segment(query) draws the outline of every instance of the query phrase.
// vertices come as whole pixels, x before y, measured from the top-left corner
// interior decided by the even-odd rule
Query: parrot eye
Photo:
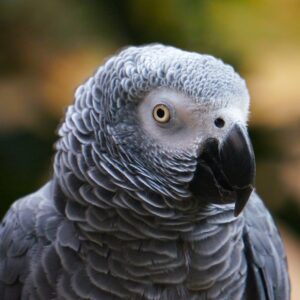
[[[167,106],[163,104],[159,104],[155,106],[153,110],[153,117],[157,122],[162,123],[167,123],[170,119],[170,112]]]

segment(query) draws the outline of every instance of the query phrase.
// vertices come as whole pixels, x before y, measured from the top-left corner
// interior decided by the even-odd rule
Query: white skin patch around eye
[[[169,150],[180,151],[193,150],[197,151],[202,141],[210,137],[218,138],[220,141],[233,124],[237,122],[244,124],[246,123],[246,116],[237,105],[235,107],[215,108],[209,108],[201,103],[197,103],[192,99],[183,94],[176,91],[165,88],[160,88],[150,92],[142,101],[138,107],[138,114],[140,121],[145,133]],[[168,122],[162,123],[157,121],[153,116],[153,111],[157,105],[162,105],[167,107],[170,113],[170,118]],[[224,119],[224,125],[220,128],[215,125],[215,120],[219,118]]]

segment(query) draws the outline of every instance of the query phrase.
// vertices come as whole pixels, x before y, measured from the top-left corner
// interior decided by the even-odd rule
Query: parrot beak
[[[209,202],[223,204],[235,202],[235,207],[234,212],[235,216],[239,215],[245,206],[254,188],[255,174],[255,157],[251,143],[246,130],[247,129],[236,124],[230,130],[221,144],[215,139],[210,138],[206,141],[197,161],[197,167],[190,185],[190,189],[194,195]]]

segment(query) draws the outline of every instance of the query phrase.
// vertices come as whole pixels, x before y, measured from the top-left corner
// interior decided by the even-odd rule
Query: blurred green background
[[[0,4],[0,209],[1,217],[14,200],[35,190],[50,177],[53,152],[53,144],[56,139],[55,131],[67,105],[71,103],[75,88],[88,77],[105,58],[126,45],[160,42],[195,51],[214,55],[233,65],[247,80],[252,100],[250,130],[257,158],[257,189],[279,222],[287,248],[293,280],[300,280],[300,252],[299,248],[300,228],[300,30],[300,0],[230,0],[226,1],[202,0],[146,0],[142,1],[94,0],[85,1],[73,0],[54,0],[41,2],[37,0],[2,0]],[[294,285],[292,298],[296,299],[299,287]]]

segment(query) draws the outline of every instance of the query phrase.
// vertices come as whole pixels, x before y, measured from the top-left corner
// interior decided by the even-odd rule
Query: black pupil
[[[157,110],[157,114],[158,118],[163,118],[165,116],[165,112],[162,108],[158,108]]]
[[[215,123],[215,126],[219,128],[220,128],[224,127],[225,123],[225,121],[221,118],[217,118],[214,123]]]

